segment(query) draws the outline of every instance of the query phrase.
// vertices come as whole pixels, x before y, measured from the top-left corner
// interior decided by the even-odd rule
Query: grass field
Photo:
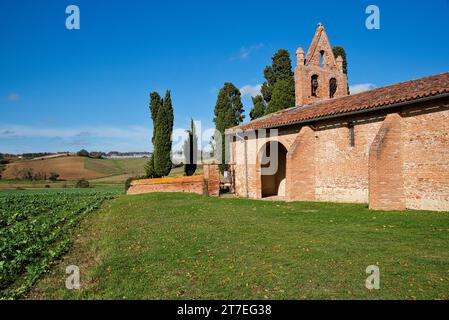
[[[288,203],[239,199],[218,199],[189,194],[146,194],[137,196],[123,196],[108,202],[101,210],[86,216],[78,232],[73,248],[32,291],[27,298],[82,299],[218,299],[449,299],[449,213],[419,212],[370,212],[365,205],[318,203]],[[65,267],[71,264],[79,265],[81,272],[81,291],[65,290]],[[365,287],[366,267],[374,264],[380,267],[381,285],[380,290],[369,291]]]

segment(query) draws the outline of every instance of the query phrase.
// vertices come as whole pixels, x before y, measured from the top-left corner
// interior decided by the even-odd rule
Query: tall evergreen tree
[[[157,113],[156,124],[156,130],[154,138],[154,170],[158,176],[167,176],[170,172],[172,167],[171,156],[172,140],[173,122],[174,118],[173,113],[173,109],[169,90],[167,90],[163,102],[162,106]]]
[[[294,74],[292,70],[292,65],[289,52],[284,49],[279,49],[272,58],[272,65],[264,68],[264,76],[266,80],[263,84],[261,91],[265,102],[268,107],[265,111],[268,113],[274,112],[272,110],[280,108],[283,109],[295,106],[294,91]],[[270,102],[274,99],[279,99],[279,91],[284,91],[285,94],[289,93],[292,97],[288,98],[283,95],[282,101],[274,101],[270,108]],[[274,92],[277,82],[281,80],[285,82],[281,85],[282,89],[278,87],[278,94],[274,97]],[[289,103],[287,104],[281,106],[281,103]],[[286,88],[286,86],[290,86],[290,88]]]
[[[347,60],[346,53],[344,48],[340,46],[334,46],[333,49],[333,53],[335,58],[338,58],[336,57],[341,56],[343,59],[343,71],[346,75],[347,73]]]
[[[191,125],[189,130],[187,130],[188,137],[184,143],[183,150],[185,160],[184,171],[186,176],[192,176],[195,172],[197,168],[198,143],[198,139],[195,126],[193,119],[191,119]]]
[[[272,94],[272,98],[268,104],[266,113],[268,114],[282,110],[288,107],[294,106],[295,102],[295,98],[294,83],[290,80],[286,80],[282,79],[277,81],[275,85]]]
[[[157,125],[157,115],[162,106],[163,102],[160,96],[157,92],[150,92],[150,105],[149,107],[150,111],[150,115],[153,122],[153,133],[152,138],[153,148],[153,152],[150,157],[144,168],[146,177],[150,178],[154,178],[158,177],[158,176],[154,168],[154,154],[155,144],[154,142]]]
[[[220,89],[214,111],[214,121],[216,128],[221,134],[221,146],[222,162],[220,168],[223,171],[227,167],[225,163],[225,141],[224,136],[225,130],[232,127],[240,124],[244,118],[244,112],[243,105],[241,101],[241,92],[231,83],[225,83],[223,87]]]
[[[153,152],[150,156],[144,167],[145,173],[145,177],[150,178],[156,178],[158,177],[155,171],[154,166],[154,150]]]
[[[261,117],[265,114],[266,110],[266,108],[264,100],[262,96],[260,95],[259,95],[255,97],[252,97],[253,107],[250,113],[250,117],[252,121],[253,120]]]

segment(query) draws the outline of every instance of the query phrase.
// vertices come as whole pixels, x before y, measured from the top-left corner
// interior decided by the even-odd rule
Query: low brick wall
[[[205,194],[205,184],[203,176],[192,176],[190,177],[162,178],[154,179],[146,179],[136,180],[132,181],[131,185],[126,193],[129,195],[133,195],[145,193],[158,192],[184,192],[201,194]]]
[[[212,196],[219,196],[220,188],[220,175],[218,165],[214,164],[204,164],[204,175],[193,176],[187,177],[187,176],[150,179],[133,180],[127,192],[128,195],[132,195],[155,192],[182,192],[202,194]]]

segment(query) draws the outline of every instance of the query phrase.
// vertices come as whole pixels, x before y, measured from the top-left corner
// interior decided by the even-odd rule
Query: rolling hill
[[[8,165],[6,169],[2,174],[2,179],[16,179],[20,178],[20,174],[26,170],[32,170],[34,174],[40,173],[44,173],[48,176],[53,172],[59,174],[59,179],[64,180],[76,180],[84,178],[88,180],[99,179],[116,176],[124,180],[128,177],[142,175],[144,171],[144,165],[148,159],[144,158],[105,159],[93,159],[84,157],[70,156],[63,156],[63,157],[26,160],[18,161]]]

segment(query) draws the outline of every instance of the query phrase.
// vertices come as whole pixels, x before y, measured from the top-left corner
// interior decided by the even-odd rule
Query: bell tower
[[[298,48],[296,52],[297,65],[295,73],[295,96],[296,106],[306,105],[320,100],[336,98],[348,95],[347,75],[343,71],[343,58],[339,56],[335,58],[329,41],[323,25],[319,23],[313,39],[307,52],[306,57],[302,48]]]

